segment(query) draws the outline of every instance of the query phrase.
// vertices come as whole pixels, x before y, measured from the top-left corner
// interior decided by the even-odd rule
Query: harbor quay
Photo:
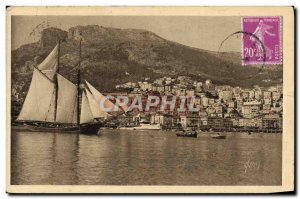
[[[140,113],[134,112],[124,116],[120,116],[116,119],[106,123],[105,127],[113,128],[132,127],[138,126],[142,124],[147,124],[154,125],[159,124],[161,130],[169,131],[170,130],[180,130],[189,128],[195,130],[200,130],[203,132],[217,131],[226,132],[253,132],[276,133],[282,133],[282,124],[281,119],[272,115],[267,115],[262,117],[254,118],[234,118],[226,117],[228,118],[216,117],[204,117],[197,115],[199,113],[185,114],[176,114],[148,113]]]

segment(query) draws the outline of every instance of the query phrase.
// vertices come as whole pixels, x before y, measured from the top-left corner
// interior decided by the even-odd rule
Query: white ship
[[[159,124],[151,124],[151,123],[144,120],[141,120],[139,125],[135,126],[127,127],[121,127],[118,129],[125,130],[161,130],[161,125]]]

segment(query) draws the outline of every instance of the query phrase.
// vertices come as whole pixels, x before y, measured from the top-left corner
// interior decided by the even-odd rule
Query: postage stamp
[[[282,64],[282,57],[281,34],[281,19],[278,15],[277,17],[242,17],[242,29],[243,33],[242,42],[242,64],[245,65],[270,64]]]

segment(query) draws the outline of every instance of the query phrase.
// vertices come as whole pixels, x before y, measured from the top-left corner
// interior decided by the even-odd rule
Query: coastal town
[[[153,124],[160,124],[163,128],[170,129],[177,126],[199,128],[205,130],[209,129],[228,130],[233,130],[260,131],[269,130],[267,131],[281,132],[282,128],[282,85],[278,85],[266,88],[255,86],[251,89],[247,89],[225,85],[221,86],[213,84],[212,80],[207,80],[204,82],[196,81],[187,76],[179,76],[175,78],[165,76],[161,78],[157,79],[152,82],[147,78],[142,82],[129,82],[119,85],[115,85],[118,89],[122,88],[132,90],[125,94],[132,98],[136,96],[140,96],[144,99],[149,95],[168,96],[178,96],[177,101],[180,96],[195,97],[194,104],[199,110],[195,112],[185,111],[179,111],[167,109],[161,111],[160,106],[150,108],[149,112],[143,112],[135,111],[127,117],[120,121],[124,125],[135,125],[142,120],[147,121]],[[110,95],[117,95],[117,93],[110,93]],[[145,100],[142,100],[145,107]],[[179,106],[178,102],[175,106]]]

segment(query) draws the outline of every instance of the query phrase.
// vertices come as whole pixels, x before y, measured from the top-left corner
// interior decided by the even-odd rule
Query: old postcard
[[[7,192],[12,193],[262,193],[294,191],[294,11],[292,7],[7,7]]]

